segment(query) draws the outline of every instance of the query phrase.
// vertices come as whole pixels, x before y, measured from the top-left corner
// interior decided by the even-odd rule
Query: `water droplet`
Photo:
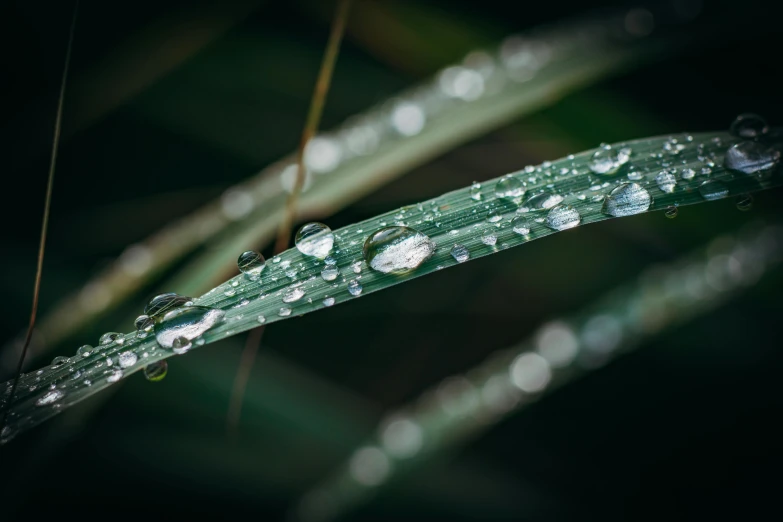
[[[519,216],[515,218],[511,221],[512,229],[515,233],[522,235],[526,235],[530,233],[531,228],[530,223],[527,218]]]
[[[282,317],[290,316],[292,312],[290,308],[286,307],[281,307],[279,310],[278,315]]]
[[[188,306],[169,311],[154,328],[157,342],[161,346],[165,348],[172,348],[175,340],[181,338],[192,341],[221,322],[226,314],[222,310],[199,306]]]
[[[86,357],[90,355],[94,350],[92,346],[88,345],[83,345],[77,349],[77,355],[79,355],[83,357]]]
[[[257,318],[257,322],[260,324],[264,324],[266,321],[266,317],[263,315],[259,315]]]
[[[502,220],[503,218],[502,214],[495,210],[490,210],[487,216],[487,221],[491,223],[496,223]]]
[[[544,192],[539,194],[532,196],[525,201],[519,210],[523,212],[529,212],[549,209],[562,202],[564,198],[561,195],[548,192]]]
[[[621,167],[628,162],[632,153],[632,149],[626,147],[616,150],[610,146],[606,146],[597,150],[593,155],[588,165],[589,169],[596,174],[605,175],[612,175],[618,172]]]
[[[401,274],[415,269],[434,254],[436,247],[429,237],[411,228],[402,226],[393,226],[384,228],[370,235],[365,242],[363,248],[363,254],[366,262],[372,269],[384,273],[392,273]]]
[[[769,128],[766,122],[761,116],[751,113],[745,113],[739,115],[732,123],[730,127],[730,133],[736,136],[747,139],[755,139],[767,134]]]
[[[136,354],[130,351],[126,351],[121,353],[118,358],[119,365],[123,368],[127,368],[132,366],[136,363],[138,358]]]
[[[669,138],[663,145],[663,151],[671,155],[677,155],[686,148],[684,144],[678,143],[678,140],[674,138]]]
[[[160,294],[152,298],[144,309],[144,313],[149,316],[154,318],[163,315],[171,310],[185,305],[192,298],[184,296],[181,296],[172,292]]]
[[[505,176],[495,183],[495,196],[498,198],[503,198],[510,199],[522,197],[524,195],[525,191],[521,182],[517,179],[511,176]]]
[[[682,169],[681,174],[682,179],[687,180],[694,178],[695,174],[694,170],[690,168],[686,168]]]
[[[64,397],[64,392],[58,389],[54,389],[49,391],[35,401],[36,406],[43,406],[50,405],[58,401]]]
[[[326,281],[333,281],[338,277],[339,273],[339,269],[336,267],[331,265],[327,265],[322,269],[321,273],[321,277]]]
[[[296,247],[302,254],[320,259],[326,258],[334,246],[334,235],[329,227],[322,223],[313,222],[304,225],[300,228],[295,237],[295,243]]]
[[[289,288],[281,300],[285,303],[289,303],[297,301],[302,298],[305,294],[304,290],[299,287]]]
[[[550,210],[546,218],[546,223],[548,227],[559,231],[569,229],[578,226],[581,221],[581,217],[578,211],[569,205],[558,205]]]
[[[665,217],[671,219],[676,218],[678,214],[678,207],[674,205],[669,205],[671,206],[668,206],[664,213]]]
[[[470,254],[468,248],[461,244],[455,244],[452,248],[450,252],[452,256],[457,262],[462,263],[466,261],[470,258]]]
[[[497,236],[491,233],[489,233],[482,235],[481,242],[488,246],[493,246],[496,244],[497,240]]]
[[[361,264],[362,262],[357,260],[352,263],[351,262],[351,267],[352,271],[356,274],[360,274],[362,270]]]
[[[676,186],[677,182],[675,176],[673,172],[669,170],[663,170],[656,176],[655,180],[660,190],[666,193],[672,193]]]
[[[361,284],[356,280],[353,280],[348,283],[348,289],[352,296],[359,296],[362,292],[363,288]]]
[[[253,280],[257,279],[265,268],[265,260],[262,254],[251,250],[243,252],[238,258],[237,261],[238,270]]]
[[[145,366],[143,372],[146,379],[151,382],[158,382],[162,380],[167,375],[168,365],[166,360],[160,360]]]
[[[729,189],[725,184],[717,180],[711,180],[703,182],[699,189],[700,194],[707,200],[713,200],[725,197],[729,194]]]
[[[232,287],[228,287],[224,292],[224,295],[227,297],[232,297],[236,295],[236,289]]]
[[[736,200],[736,206],[738,210],[743,211],[748,211],[752,208],[754,200],[752,194],[743,194],[745,195],[738,196]]]
[[[107,345],[113,342],[117,342],[118,344],[122,344],[119,339],[123,339],[122,334],[115,332],[107,332],[100,336],[99,341],[99,345]]]
[[[606,214],[615,217],[629,216],[647,211],[651,205],[652,199],[648,191],[638,184],[634,183],[624,183],[613,190],[604,201],[602,211]]]
[[[470,188],[470,196],[472,200],[479,201],[481,198],[481,184],[477,182],[473,182],[473,183]]]
[[[728,149],[725,156],[724,163],[727,168],[747,174],[753,174],[771,169],[777,164],[780,158],[780,151],[761,143],[752,141],[746,141],[734,145]]]
[[[175,338],[172,342],[171,348],[174,353],[180,355],[187,353],[192,347],[192,341],[186,337],[181,336]]]
[[[121,369],[118,368],[113,370],[107,370],[106,373],[107,374],[106,381],[110,383],[115,383],[122,379],[123,375],[124,375]],[[88,386],[91,385],[90,380],[85,380],[85,384]]]
[[[322,304],[327,307],[330,307],[334,305],[335,303],[335,299],[332,297],[327,297],[323,299]]]
[[[69,358],[64,356],[56,356],[58,357],[54,357],[50,365],[50,366],[55,367],[61,366],[69,362]]]

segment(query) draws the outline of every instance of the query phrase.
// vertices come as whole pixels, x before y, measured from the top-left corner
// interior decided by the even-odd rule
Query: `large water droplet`
[[[144,309],[144,313],[149,316],[154,318],[165,314],[171,310],[183,306],[192,299],[188,297],[179,295],[170,291],[169,293],[160,294],[152,298]]]
[[[455,244],[452,248],[450,252],[452,256],[457,262],[461,263],[466,262],[470,258],[470,254],[468,248],[461,244]]]
[[[666,193],[672,193],[676,187],[677,181],[675,176],[673,172],[669,170],[663,170],[656,176],[655,180],[660,190]]]
[[[648,191],[636,183],[625,183],[615,188],[604,201],[602,211],[606,214],[615,217],[629,216],[647,211],[651,205],[652,199]]]
[[[168,366],[167,361],[161,360],[150,364],[145,367],[143,371],[145,377],[148,381],[155,382],[161,381],[167,374]]]
[[[530,233],[531,229],[530,223],[527,218],[521,216],[514,218],[511,222],[512,230],[516,233],[522,235],[526,235]]]
[[[751,141],[746,141],[734,145],[728,149],[725,156],[724,163],[727,168],[747,174],[753,174],[771,169],[777,164],[780,158],[780,151],[762,143]]]
[[[605,146],[596,151],[591,158],[588,166],[592,172],[602,175],[612,175],[618,172],[621,167],[628,162],[632,153],[631,149],[626,147],[616,150],[609,146]]]
[[[172,348],[176,339],[183,338],[192,341],[221,322],[226,314],[222,310],[199,306],[187,306],[170,311],[164,315],[163,319],[155,325],[155,333],[158,344],[165,348]]]
[[[525,201],[519,211],[524,212],[530,212],[549,209],[562,202],[564,198],[561,195],[548,192],[542,192],[544,193],[537,194],[530,197]]]
[[[265,259],[261,253],[250,250],[244,252],[238,257],[237,262],[238,268],[240,271],[251,279],[257,279],[265,268]]]
[[[569,229],[578,226],[581,221],[581,216],[577,210],[568,205],[557,205],[548,212],[546,219],[546,223],[548,227],[559,231]]]
[[[699,188],[700,194],[707,200],[713,200],[725,197],[729,194],[729,189],[723,182],[716,180],[710,180],[704,182]]]
[[[45,406],[53,404],[58,401],[64,397],[64,392],[58,389],[54,389],[49,391],[35,401],[36,406]]]
[[[334,245],[334,235],[329,227],[322,223],[313,222],[306,224],[300,228],[295,237],[295,243],[296,247],[302,254],[322,259],[328,256]]]
[[[429,237],[411,228],[402,226],[392,226],[381,229],[370,235],[365,242],[363,248],[363,253],[366,263],[374,270],[384,273],[392,273],[401,274],[415,269],[434,254],[436,247]]]
[[[731,134],[746,139],[755,139],[768,133],[769,128],[766,122],[761,116],[751,113],[745,113],[739,115],[732,123],[730,127]]]
[[[299,287],[295,287],[287,290],[282,299],[283,302],[288,303],[297,301],[302,298],[305,294],[304,290]]]
[[[517,179],[511,176],[505,176],[495,183],[495,196],[498,198],[502,198],[511,199],[518,198],[524,195],[525,190],[521,182]]]

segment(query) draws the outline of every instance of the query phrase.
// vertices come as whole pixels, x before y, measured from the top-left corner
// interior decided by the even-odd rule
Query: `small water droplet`
[[[521,197],[524,195],[525,191],[521,182],[517,179],[511,176],[505,176],[496,182],[495,187],[495,196],[498,198],[512,199]]]
[[[121,353],[118,358],[119,365],[123,368],[127,368],[132,366],[136,363],[138,358],[136,354],[130,351],[126,351]]]
[[[49,391],[35,401],[36,406],[44,406],[53,404],[58,401],[64,397],[64,392],[58,389],[54,389]]]
[[[735,136],[747,139],[755,139],[767,134],[769,128],[765,120],[761,116],[751,113],[742,113],[732,123],[730,127],[730,132]]]
[[[266,317],[263,315],[259,315],[257,318],[257,322],[260,324],[264,324],[266,321]]]
[[[238,257],[237,262],[238,269],[249,278],[252,280],[258,279],[265,267],[265,259],[261,253],[250,250],[244,252]]]
[[[457,262],[462,263],[467,261],[470,257],[469,251],[465,245],[459,244],[455,244],[452,248],[450,252],[452,256]]]
[[[491,233],[487,233],[481,236],[481,242],[488,246],[493,246],[496,244],[497,240],[497,236]]]
[[[656,176],[655,180],[660,190],[666,193],[672,193],[676,186],[677,182],[675,176],[673,172],[669,170],[663,170]]]
[[[682,169],[681,174],[682,179],[687,180],[694,178],[695,174],[694,170],[690,168],[686,168]]]
[[[184,296],[181,296],[172,292],[157,295],[149,301],[144,310],[145,314],[153,318],[164,315],[166,313],[171,310],[185,305],[192,298]]]
[[[333,281],[338,277],[339,273],[339,269],[336,267],[331,265],[327,265],[322,269],[321,273],[321,277],[326,281]]]
[[[168,366],[167,361],[161,360],[152,363],[144,367],[143,373],[146,379],[151,382],[158,382],[162,380],[167,374]]]
[[[79,355],[83,357],[86,357],[90,355],[94,350],[92,346],[88,345],[83,345],[77,349],[77,355]]]
[[[707,200],[713,200],[725,197],[729,194],[729,189],[723,182],[716,180],[709,180],[701,184],[699,188],[700,194]]]
[[[291,315],[292,311],[290,308],[286,307],[281,307],[279,310],[278,315],[282,317],[285,317]]]
[[[551,228],[559,231],[569,229],[578,226],[581,221],[581,216],[577,210],[570,206],[561,204],[556,206],[549,211],[546,218],[546,225]]]
[[[496,210],[490,210],[487,216],[487,221],[491,223],[496,223],[502,220],[503,218],[502,214],[501,214]]]
[[[282,299],[283,303],[289,303],[297,301],[302,298],[305,294],[304,290],[299,287],[295,287],[287,290]]]
[[[676,218],[678,214],[678,207],[674,205],[669,205],[671,206],[668,206],[664,213],[665,217],[671,219]]]
[[[663,145],[663,151],[671,155],[677,155],[687,147],[683,144],[679,143],[677,139],[673,138],[669,138]]]
[[[353,280],[348,283],[348,289],[351,295],[355,296],[359,296],[362,292],[363,288],[361,284],[357,281]]]
[[[122,334],[115,332],[107,332],[100,336],[99,341],[99,345],[107,345],[113,342],[117,342],[120,344],[119,340],[122,339]]]
[[[736,200],[736,206],[738,210],[743,211],[748,211],[752,208],[754,200],[752,194],[745,194],[737,197]]]
[[[645,212],[649,209],[652,199],[648,191],[638,184],[634,183],[624,183],[613,190],[604,201],[602,211],[606,214],[615,217],[623,217]]]
[[[296,247],[302,254],[322,259],[328,256],[332,249],[334,244],[334,235],[329,227],[323,223],[313,222],[304,225],[300,228],[295,237],[295,243]]]
[[[352,271],[356,274],[360,274],[362,272],[362,268],[361,264],[362,262],[357,260],[352,263],[351,266]]]
[[[379,230],[369,236],[365,242],[363,248],[364,258],[370,268],[379,272],[401,274],[415,269],[434,254],[436,247],[428,236],[411,228],[402,226],[391,226]]]
[[[118,369],[108,370],[105,372],[107,376],[106,381],[110,383],[115,383],[122,379],[123,375],[124,375],[122,369],[116,368]],[[90,380],[85,380],[85,385],[90,386],[91,384]]]
[[[728,149],[725,155],[724,163],[727,168],[747,174],[756,174],[773,168],[780,161],[780,151],[762,143],[751,141],[746,141],[734,145]]]
[[[470,196],[472,200],[479,201],[481,198],[481,184],[477,182],[473,182],[473,183],[470,188]]]
[[[335,303],[335,299],[332,297],[327,297],[323,299],[322,304],[327,307],[330,307],[334,305]]]
[[[232,297],[236,295],[236,289],[232,287],[228,287],[224,292],[224,295],[227,297]]]
[[[69,358],[64,356],[56,356],[58,357],[54,357],[50,365],[50,366],[55,367],[61,366],[69,362]]]
[[[597,150],[592,156],[588,166],[592,172],[601,175],[612,175],[618,172],[620,168],[628,162],[632,153],[632,149],[626,147],[616,150],[607,145]]]
[[[526,235],[530,233],[531,229],[530,223],[527,218],[521,216],[515,218],[511,221],[512,229],[515,233],[522,235]]]
[[[192,341],[186,337],[182,336],[177,337],[172,341],[171,348],[174,353],[180,355],[187,353],[192,347]]]
[[[215,309],[202,306],[188,306],[169,311],[164,315],[161,321],[156,324],[154,328],[157,342],[162,348],[173,348],[174,341],[179,338],[190,340],[195,339],[221,322],[225,316],[225,312],[219,309]]]

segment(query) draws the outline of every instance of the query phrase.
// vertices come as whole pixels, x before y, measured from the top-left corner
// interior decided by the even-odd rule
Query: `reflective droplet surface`
[[[334,305],[335,303],[335,299],[332,297],[327,297],[323,299],[322,304],[326,307],[330,307]]]
[[[523,212],[531,212],[549,209],[562,202],[564,198],[561,195],[548,192],[542,192],[544,193],[537,194],[530,197],[524,202],[519,210]]]
[[[729,192],[728,187],[723,182],[716,180],[710,180],[703,183],[699,186],[699,192],[704,199],[711,200],[719,199],[728,196]]]
[[[150,317],[154,318],[165,315],[168,311],[185,305],[191,298],[179,295],[170,291],[169,293],[160,294],[152,298],[144,309],[144,313]]]
[[[682,179],[687,180],[693,179],[695,175],[695,171],[693,169],[689,168],[686,168],[682,169],[681,174]]]
[[[144,314],[137,317],[134,322],[134,326],[138,332],[147,332],[151,331],[154,325],[154,320],[146,314]]]
[[[58,357],[54,357],[50,365],[50,366],[55,367],[61,366],[69,362],[69,358],[64,356],[56,356]]]
[[[740,115],[731,123],[730,130],[731,134],[746,139],[755,139],[767,134],[769,128],[766,122],[761,116],[751,113],[745,113]]]
[[[514,232],[520,235],[526,235],[530,233],[531,229],[530,223],[527,218],[519,216],[513,219],[511,223],[513,232]]]
[[[473,182],[473,183],[470,188],[470,196],[472,200],[479,201],[481,198],[481,184],[477,182]]]
[[[143,371],[146,379],[151,382],[158,382],[162,380],[167,374],[168,366],[167,361],[163,360],[146,365]]]
[[[525,194],[525,190],[521,182],[517,179],[511,176],[505,176],[496,182],[495,187],[495,195],[497,198],[512,199],[521,197]]]
[[[64,397],[64,392],[58,389],[54,389],[49,391],[35,401],[36,406],[45,406],[53,404],[58,401]]]
[[[118,342],[116,343],[121,344],[122,334],[115,332],[107,332],[100,336],[99,341],[99,345],[107,345],[113,342]]]
[[[487,221],[491,223],[496,223],[502,220],[503,218],[502,214],[495,210],[490,210],[487,216]]]
[[[77,349],[77,355],[84,357],[89,356],[92,352],[93,354],[94,349],[92,346],[88,345],[84,345]]]
[[[626,147],[616,150],[609,146],[605,146],[596,151],[591,158],[588,167],[594,173],[601,175],[612,175],[618,172],[621,167],[628,162],[632,153],[631,149]]]
[[[357,281],[353,280],[348,283],[348,290],[352,296],[359,296],[362,292],[363,288],[361,284]]]
[[[669,205],[671,206],[668,206],[664,213],[665,217],[671,219],[676,218],[678,214],[678,207],[674,205]]]
[[[339,270],[336,266],[332,265],[327,265],[322,269],[321,273],[321,277],[326,281],[332,281],[336,279],[339,274]]]
[[[667,193],[672,193],[676,187],[677,181],[674,173],[669,170],[663,170],[656,176],[655,180],[658,187],[661,191]]]
[[[452,256],[457,262],[462,263],[466,261],[470,258],[470,254],[468,248],[461,244],[455,244],[452,248],[450,252]]]
[[[121,368],[127,368],[132,366],[136,363],[138,359],[136,354],[130,351],[126,351],[121,353],[118,357],[118,361]]]
[[[289,316],[292,312],[290,308],[286,307],[281,307],[279,310],[278,315],[282,317],[284,317]]]
[[[326,258],[332,250],[334,243],[334,235],[329,227],[322,223],[314,222],[306,224],[299,229],[295,237],[295,243],[296,247],[302,254],[320,259]]]
[[[201,306],[187,306],[170,311],[164,315],[161,321],[156,324],[154,329],[157,342],[162,348],[173,348],[174,341],[180,338],[191,341],[200,336],[221,322],[226,315],[222,310]]]
[[[486,233],[482,235],[481,239],[482,243],[483,243],[488,246],[493,246],[495,245],[497,241],[497,236],[494,234],[490,233]]]
[[[577,227],[581,221],[581,216],[577,210],[568,205],[557,205],[548,212],[545,223],[548,227],[559,231]]]
[[[746,141],[734,145],[727,150],[724,160],[724,163],[727,168],[747,174],[756,174],[773,168],[780,161],[780,151],[762,143],[751,141]]]
[[[374,270],[384,273],[402,274],[415,269],[434,254],[436,247],[427,235],[405,226],[390,226],[377,231],[369,236],[363,245],[363,255],[368,266]]]
[[[623,217],[645,212],[649,209],[652,202],[649,192],[637,183],[625,183],[612,190],[610,194],[605,198],[602,210],[605,214],[615,217]]]
[[[180,355],[187,353],[191,349],[193,345],[191,340],[184,336],[180,336],[175,338],[172,343],[171,348],[174,353]]]
[[[297,301],[302,298],[305,294],[304,290],[299,287],[295,287],[287,290],[282,299],[284,303],[289,303]]]
[[[743,194],[745,195],[738,196],[736,200],[736,206],[738,210],[743,211],[748,211],[752,209],[753,204],[754,200],[752,194]]]
[[[238,257],[237,262],[238,269],[247,276],[252,279],[258,278],[266,266],[263,255],[255,251],[250,250],[244,252]]]

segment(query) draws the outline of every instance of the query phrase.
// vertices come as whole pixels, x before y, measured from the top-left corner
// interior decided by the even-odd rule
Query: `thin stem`
[[[230,405],[227,415],[226,422],[227,434],[232,438],[236,438],[245,391],[247,386],[256,356],[262,340],[265,327],[262,326],[251,331],[247,338],[246,343],[241,355],[240,365],[235,378]]]
[[[53,188],[55,170],[60,138],[62,117],[65,93],[74,37],[76,23],[80,0],[76,0],[74,7],[70,28],[60,88],[53,135],[53,140],[46,191],[37,262],[33,293],[32,305],[29,322],[21,354],[19,358],[8,400],[9,407],[4,410],[0,426],[0,431],[5,426],[10,406],[13,401],[29,346],[36,321],[45,249]]]

